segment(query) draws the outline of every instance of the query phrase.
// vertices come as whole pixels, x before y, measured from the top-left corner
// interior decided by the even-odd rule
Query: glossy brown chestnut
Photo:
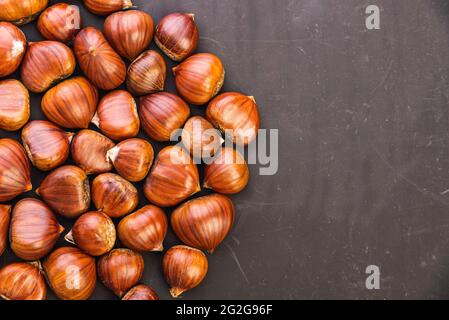
[[[116,90],[105,95],[101,100],[97,108],[97,112],[91,122],[96,125],[104,134],[114,140],[122,140],[136,136],[139,132],[140,127],[140,123],[137,111],[137,107],[134,99],[131,94],[123,90]]]
[[[173,13],[164,17],[159,23],[156,28],[155,41],[161,50],[171,59],[175,61],[181,61],[188,57],[197,49],[199,36],[198,29],[194,19],[194,14],[184,13]]]
[[[144,270],[144,262],[143,258],[140,254],[128,249],[115,249],[99,259],[98,264],[98,273],[99,277],[105,286],[114,292],[119,297],[121,297],[140,281]]]
[[[166,280],[170,287],[170,292],[173,297],[176,298],[186,291],[191,289],[199,285],[207,274],[208,268],[208,262],[206,256],[202,251],[187,246],[179,245],[171,248],[167,251],[163,259],[163,270]]]
[[[10,215],[11,209],[11,205],[0,204],[0,258],[6,247],[9,231]]]
[[[104,33],[108,41],[118,54],[132,61],[142,53],[149,45],[153,37],[154,24],[151,16],[143,11],[137,10],[130,10],[113,13],[106,18],[104,24]]]
[[[133,6],[131,0],[84,0],[84,4],[88,9],[91,12],[98,15],[106,15],[122,10],[130,8]]]
[[[165,238],[167,230],[167,219],[163,211],[158,207],[151,205],[147,205],[139,210],[123,218],[119,224],[118,229],[118,234],[121,242],[128,248],[139,251],[163,251],[163,242]]]
[[[87,211],[90,205],[90,190],[89,181],[85,172],[81,169],[75,166],[67,165],[58,168],[48,174],[36,191],[53,210],[65,217],[70,218],[75,218]]]
[[[107,152],[116,145],[110,139],[99,133],[93,130],[85,129],[77,133],[72,140],[71,149],[72,158],[77,165],[85,171],[87,175],[107,172],[111,171],[113,167],[107,156]]]
[[[30,175],[30,164],[24,148],[23,148],[21,144],[14,140],[7,138],[0,139],[0,202],[6,202],[25,192],[32,190],[32,187]]]
[[[155,291],[155,290],[148,286],[141,284],[132,288],[123,296],[122,300],[159,300],[159,297]]]
[[[125,179],[132,182],[137,182],[142,180],[147,176],[154,159],[154,150],[150,143],[145,140],[138,138],[131,138],[121,142],[107,152],[107,157],[112,163],[117,172]]]
[[[182,131],[182,142],[186,148],[194,158],[202,159],[209,158],[219,151],[224,140],[218,130],[214,128],[212,124],[201,116],[193,116],[187,120]]]
[[[233,225],[235,214],[234,206],[230,198],[219,194],[214,194],[190,200],[179,207],[173,212],[171,218],[171,224],[176,235],[186,244],[193,247],[213,253],[218,245],[225,239]]]
[[[258,108],[253,97],[246,96],[240,93],[232,92],[228,92],[218,96],[211,101],[206,110],[206,116],[212,124],[218,128],[235,143],[241,145],[247,145],[256,139],[259,127],[259,119]]]
[[[30,116],[30,100],[28,91],[24,85],[20,81],[13,79],[0,81],[0,129],[11,131],[16,131],[26,124]]]
[[[170,139],[177,129],[181,128],[190,115],[190,109],[186,103],[182,99],[175,95],[167,92],[161,92],[141,97],[139,104],[139,113],[144,131],[153,139],[157,141],[170,141]]]
[[[65,162],[69,156],[70,148],[70,143],[74,133],[66,132],[50,122],[42,120],[33,120],[26,125],[22,131],[22,142],[30,160],[34,166],[41,170],[46,171],[56,168]]]
[[[2,0],[0,3],[0,20],[8,21],[12,22],[17,25],[22,25],[30,22],[36,18],[42,10],[46,8],[48,4],[48,0],[19,0],[21,1],[13,0]]]
[[[42,99],[41,106],[43,112],[48,119],[62,127],[74,129],[84,129],[88,127],[95,113],[98,100],[98,91],[85,77],[74,77],[60,83],[46,92]]]
[[[225,71],[221,60],[215,55],[208,53],[199,53],[191,56],[173,69],[177,91],[188,102],[195,105],[203,105],[210,101],[213,97],[217,95],[223,85],[225,76]]]
[[[26,38],[23,32],[19,28],[8,22],[0,22],[0,77],[4,77],[11,74],[17,70],[25,54],[26,48]],[[2,5],[0,2],[0,9]]]
[[[65,3],[57,3],[45,9],[39,17],[37,24],[37,28],[44,38],[50,40],[59,41],[68,44],[72,43],[82,24],[82,19],[79,8],[78,6]]]
[[[95,259],[79,250],[81,249],[70,247],[60,247],[51,253],[46,259],[43,264],[44,271],[49,285],[59,298],[66,300],[87,300],[92,294],[96,285],[96,272]]]
[[[8,265],[0,269],[0,298],[7,300],[45,300],[47,291],[44,278],[42,274],[41,266],[39,262],[33,262],[29,263],[23,262],[17,262]]]
[[[127,87],[129,91],[138,96],[158,92],[164,89],[166,77],[166,66],[165,62],[160,54],[153,50],[149,50],[144,52],[134,60],[128,69],[127,74]]]
[[[248,183],[249,177],[249,169],[243,156],[235,149],[227,147],[223,147],[218,155],[210,163],[205,166],[203,187],[205,188],[212,189],[217,192],[224,194],[236,194],[245,188]]]
[[[148,200],[159,206],[167,207],[176,205],[183,201],[200,190],[198,170],[187,152],[183,148],[176,146],[170,146],[161,150],[152,169],[145,182],[144,189],[144,193]]]
[[[96,211],[92,211],[84,214],[78,218],[70,232],[64,237],[66,241],[76,245],[82,250],[92,256],[100,256],[112,250],[116,240],[116,232],[114,224],[109,216],[101,212]]]
[[[113,218],[121,217],[130,213],[135,209],[138,203],[138,193],[136,188],[129,182],[116,174],[110,173],[104,173],[95,178],[92,183],[92,199],[97,210],[105,213],[109,216]]]
[[[21,78],[24,85],[31,91],[35,93],[41,93],[45,91],[51,86],[68,77],[73,74],[76,64],[75,58],[71,49],[62,43],[55,41],[43,41],[30,43],[24,57],[21,67]]]
[[[48,254],[52,249],[56,243],[64,229],[58,222],[54,214],[46,204],[39,200],[31,198],[27,198],[19,201],[15,206],[12,215],[10,230],[10,244],[13,251],[20,259],[31,261],[37,260]]]
[[[74,51],[81,69],[90,81],[97,87],[104,90],[111,90],[116,88],[124,82],[126,77],[126,66],[118,54],[113,49],[107,41],[101,31],[93,27],[86,27],[79,32],[76,37],[74,43]]]

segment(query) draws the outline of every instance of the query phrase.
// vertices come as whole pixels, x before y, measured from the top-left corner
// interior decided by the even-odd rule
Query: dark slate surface
[[[262,128],[279,129],[279,172],[274,176],[258,176],[258,165],[251,166],[251,182],[246,190],[233,198],[237,208],[237,220],[234,230],[222,246],[209,259],[210,271],[204,283],[183,296],[188,299],[225,299],[396,298],[449,298],[449,160],[448,135],[449,7],[448,1],[410,0],[337,1],[325,0],[189,0],[138,1],[134,4],[152,15],[156,22],[171,11],[195,12],[201,35],[200,51],[216,53],[222,58],[228,72],[224,91],[236,90],[256,96],[260,109]],[[161,269],[161,254],[145,254],[146,267],[143,282],[153,286],[164,299],[169,297]],[[381,6],[381,30],[368,31],[365,26],[365,9],[370,3]],[[373,263],[381,268],[381,290],[368,291],[365,287],[365,268]],[[111,293],[99,283],[93,299],[116,299]],[[82,9],[85,25],[102,26],[102,20]],[[32,95],[32,119],[42,118],[38,95]],[[30,41],[41,40],[33,23],[23,27]],[[0,260],[1,265],[17,259],[8,251]],[[34,170],[33,185],[38,186],[44,175]],[[179,242],[171,233],[165,243],[166,248]],[[174,92],[173,78],[170,74],[167,89]],[[191,107],[194,114],[203,113],[203,107]],[[61,219],[68,229],[72,222]],[[0,132],[1,137],[17,135]]]

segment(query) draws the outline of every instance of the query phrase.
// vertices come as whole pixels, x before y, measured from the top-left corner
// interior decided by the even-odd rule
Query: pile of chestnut
[[[163,243],[168,227],[167,217],[162,208],[175,208],[170,217],[171,228],[184,245],[177,245],[164,252],[162,268],[172,296],[176,297],[200,284],[208,272],[208,261],[204,251],[212,253],[228,234],[234,223],[235,209],[228,195],[240,192],[248,184],[249,170],[243,156],[233,147],[223,147],[224,137],[236,145],[244,147],[256,139],[259,123],[258,109],[254,99],[238,92],[219,93],[226,77],[222,61],[212,53],[195,53],[200,38],[193,14],[173,13],[163,18],[155,27],[149,14],[134,8],[130,0],[84,0],[84,5],[94,14],[106,16],[103,31],[93,27],[83,27],[80,12],[70,4],[58,3],[48,7],[48,0],[2,0],[0,4],[0,78],[6,78],[19,69],[20,80],[8,78],[0,80],[0,130],[21,131],[21,142],[0,136],[0,256],[8,243],[15,255],[24,261],[3,266],[0,270],[0,297],[4,299],[46,299],[47,285],[62,299],[88,299],[94,291],[97,277],[120,298],[126,300],[154,300],[159,298],[153,288],[140,283],[144,268],[143,252],[163,251]],[[152,38],[166,56],[179,63],[173,70],[178,95],[164,91],[167,73],[165,60],[159,52],[148,49]],[[18,196],[33,189],[30,174],[31,165],[48,173],[35,192],[38,198],[23,198],[12,206],[11,201]],[[46,40],[30,43],[18,26],[37,19],[37,28]],[[30,93],[43,94],[40,107],[47,120],[30,120]],[[57,215],[73,219],[73,228],[64,234],[67,246],[54,248],[64,229],[57,221]],[[214,161],[204,164],[204,181],[201,185],[197,164],[193,159],[198,155],[214,157]],[[143,193],[150,204],[138,209],[138,191],[134,183],[144,180]],[[205,116],[190,116],[190,105],[206,106]],[[170,142],[173,132],[181,129],[182,146]],[[156,156],[150,140],[168,143]],[[217,192],[201,197],[193,197],[203,187]],[[83,75],[72,77],[77,63]],[[137,138],[141,128],[150,139]],[[65,164],[70,155],[74,165]],[[89,211],[92,202],[97,211]],[[92,123],[98,130],[88,129]]]

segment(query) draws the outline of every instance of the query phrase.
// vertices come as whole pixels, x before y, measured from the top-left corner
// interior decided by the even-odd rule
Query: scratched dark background
[[[236,224],[229,237],[209,259],[210,267],[208,276],[200,286],[184,295],[184,299],[328,299],[449,298],[449,29],[449,5],[448,1],[414,0],[343,0],[177,0],[143,1],[135,0],[135,4],[152,15],[156,23],[166,14],[176,11],[195,12],[201,35],[199,51],[215,53],[223,59],[227,72],[224,91],[236,90],[255,96],[259,105],[262,128],[279,129],[279,172],[273,176],[259,176],[259,165],[251,166],[251,182],[245,191],[233,197],[237,210]],[[163,299],[169,298],[161,269],[161,254],[145,255],[146,268],[143,282],[154,287]],[[367,30],[365,26],[365,7],[376,3],[381,9],[381,30]],[[365,288],[365,268],[373,263],[381,269],[381,289],[370,291]],[[84,24],[102,27],[102,19],[91,14],[81,5]],[[113,294],[99,283],[93,299],[116,299]],[[40,109],[40,96],[32,95],[32,119],[43,118]],[[23,27],[29,41],[42,40],[33,23]],[[0,266],[16,259],[9,250],[0,259]],[[37,188],[44,175],[34,169],[33,183]],[[170,232],[165,244],[167,248],[179,242]],[[173,78],[170,74],[167,89],[174,92]],[[192,114],[202,114],[202,108],[192,107]],[[59,219],[69,230],[72,221]],[[0,132],[0,136],[19,136]],[[67,1],[78,4],[82,1]]]

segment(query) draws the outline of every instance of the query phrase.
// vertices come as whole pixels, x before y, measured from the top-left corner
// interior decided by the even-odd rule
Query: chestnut
[[[135,95],[139,96],[152,93],[158,92],[164,89],[166,77],[166,65],[164,60],[160,54],[152,50],[148,50],[144,52],[133,61],[127,71],[127,89]]]
[[[200,191],[198,168],[193,162],[188,153],[182,148],[178,146],[170,146],[161,150],[152,169],[145,182],[144,187],[144,193],[148,200],[157,205],[163,207],[173,206],[178,204],[194,194]]]
[[[216,248],[225,238],[228,234],[234,223],[235,210],[231,199],[223,195],[215,194],[205,196],[191,200],[176,208],[171,216],[171,224],[176,235],[180,238],[182,242],[190,246],[213,253]]]
[[[64,229],[58,222],[54,214],[46,204],[39,200],[30,198],[26,198],[19,201],[15,206],[12,215],[10,230],[10,244],[13,251],[18,257],[24,260],[32,261],[40,259],[50,252],[56,243]]]
[[[43,266],[47,281],[49,285],[59,298],[66,300],[87,300],[92,294],[96,285],[96,272],[95,259],[87,254],[83,253],[80,249],[71,247],[60,247],[51,253],[44,261]]]
[[[170,141],[171,136],[177,129],[181,128],[191,113],[187,104],[182,99],[175,95],[167,92],[161,92],[141,97],[139,105],[139,113],[144,131],[153,139],[157,141]]]
[[[181,61],[192,54],[197,49],[199,36],[198,29],[194,19],[194,14],[184,13],[173,13],[164,17],[159,23],[156,28],[155,37],[155,41],[159,48],[171,59],[175,61]]]
[[[44,38],[50,40],[59,41],[70,45],[79,31],[82,23],[82,19],[79,8],[78,6],[65,3],[57,3],[44,10],[39,17],[37,24],[37,28]]]
[[[11,209],[11,205],[0,204],[0,258],[6,248],[9,230],[10,216]]]
[[[201,116],[193,116],[187,120],[182,131],[182,143],[190,153],[190,155],[197,159],[205,159],[211,157],[221,149],[221,146],[224,141],[219,131],[214,128],[212,124]]]
[[[70,144],[74,133],[66,132],[64,131],[50,122],[42,120],[33,120],[26,125],[22,131],[22,141],[30,160],[34,166],[43,171],[47,171],[56,168],[65,162],[69,156]]]
[[[133,7],[131,0],[84,0],[84,4],[90,12],[99,15],[107,15],[113,13],[117,11],[124,10]]]
[[[14,131],[18,130],[26,124],[30,116],[30,99],[28,91],[24,85],[20,81],[13,79],[9,79],[0,81],[0,129],[8,131]]]
[[[232,92],[228,92],[218,96],[211,101],[206,110],[206,115],[210,122],[222,131],[235,143],[239,145],[247,145],[256,139],[259,127],[259,119],[258,108],[253,97],[248,97],[240,93]]]
[[[103,256],[102,256],[98,262],[98,275],[104,285],[115,293],[118,297],[122,297],[127,292],[135,285],[139,282],[143,274],[144,268],[144,262],[143,258],[140,254],[128,249],[115,249]]]
[[[21,67],[21,78],[24,85],[31,91],[35,93],[41,93],[45,91],[51,86],[68,77],[73,74],[76,64],[75,58],[71,49],[62,43],[55,41],[42,41],[29,43],[28,49],[25,54]]]
[[[42,272],[40,263],[38,261],[29,263],[23,262],[18,262],[7,265],[0,270],[0,298],[7,300],[45,300],[47,291],[44,278]]]
[[[81,169],[75,166],[67,165],[58,168],[49,173],[44,179],[36,192],[53,210],[67,218],[75,218],[87,211],[90,205],[90,190],[89,181],[85,172]]]
[[[107,172],[111,171],[113,167],[107,156],[107,151],[115,146],[114,142],[100,133],[89,129],[85,129],[78,132],[74,137],[72,141],[71,148],[72,157],[75,163],[86,172],[87,175]]]
[[[152,146],[148,141],[138,138],[131,138],[121,142],[111,149],[107,151],[107,157],[112,163],[117,172],[125,179],[132,182],[137,182],[142,180],[147,176],[154,159],[154,151]]]
[[[0,24],[0,77],[4,77],[11,74],[17,70],[25,54],[26,48],[26,38],[23,32],[19,28],[8,22],[1,21]],[[2,8],[2,3],[0,3],[0,18],[1,20]]]
[[[203,105],[210,101],[215,96],[216,96],[223,86],[225,75],[225,71],[221,60],[215,55],[208,53],[199,53],[191,56],[177,66],[172,69],[175,76],[176,87],[179,94],[188,102],[195,105]]]
[[[122,11],[111,14],[105,19],[104,26],[104,34],[111,45],[119,55],[126,58],[131,61],[135,60],[149,45],[153,37],[154,22],[151,16],[145,12],[138,10],[129,10],[127,11]]]
[[[139,251],[163,251],[163,241],[167,232],[167,219],[163,211],[158,207],[151,205],[147,205],[139,210],[123,218],[119,224],[118,229],[118,234],[121,242],[128,248]]]
[[[141,284],[139,284],[130,289],[123,297],[122,300],[159,300],[159,296],[157,294],[151,287]]]
[[[32,190],[32,187],[30,175],[30,164],[27,156],[25,150],[20,143],[12,139],[6,138],[0,140],[0,202],[6,202],[25,192]]]
[[[166,280],[170,287],[170,292],[173,297],[176,298],[186,291],[191,289],[199,285],[207,274],[208,268],[208,262],[204,253],[197,249],[182,245],[171,247],[165,254],[163,260],[163,270]]]
[[[0,20],[8,21],[12,22],[17,25],[22,25],[28,23],[32,21],[38,16],[40,12],[46,8],[48,4],[48,0],[23,0],[19,1],[15,0],[2,0],[0,3]]]
[[[137,111],[137,107],[134,99],[131,94],[123,90],[116,90],[105,95],[101,100],[97,108],[97,112],[91,122],[96,125],[105,135],[114,140],[122,140],[136,136],[139,132],[140,126],[140,122]]]
[[[101,212],[95,211],[91,211],[80,216],[76,221],[71,230],[64,238],[67,241],[78,246],[82,250],[92,256],[100,256],[112,250],[116,240],[116,232],[114,224],[109,216]]]
[[[88,127],[95,113],[98,100],[98,91],[85,77],[73,77],[58,84],[46,92],[41,101],[41,107],[44,114],[49,120],[63,127],[73,129],[84,129]]]
[[[79,32],[76,37],[74,43],[74,51],[81,69],[90,81],[97,87],[104,90],[111,90],[116,88],[124,82],[126,77],[126,68],[125,64],[117,53],[112,48],[105,38],[101,31],[93,27],[86,27]]]
[[[105,213],[109,216],[113,218],[121,217],[130,213],[135,209],[138,203],[138,193],[136,188],[129,182],[116,174],[110,173],[104,173],[95,178],[92,183],[92,199],[97,210]]]

